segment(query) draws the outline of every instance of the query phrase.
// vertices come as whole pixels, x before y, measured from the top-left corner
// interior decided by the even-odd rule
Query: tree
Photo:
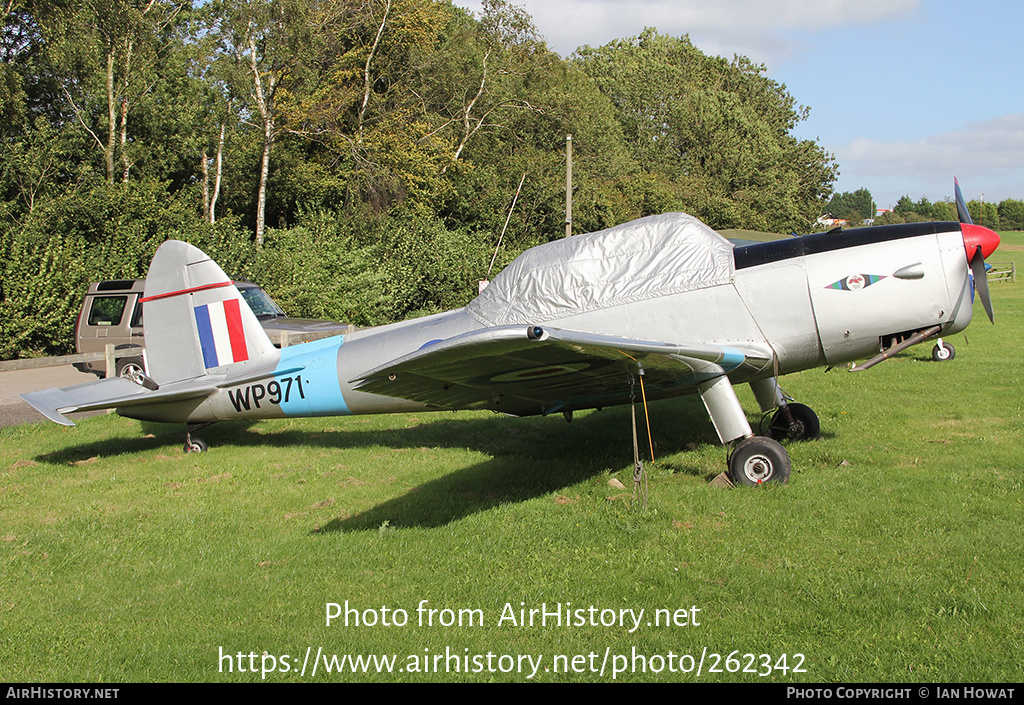
[[[702,54],[686,37],[673,38],[647,28],[639,37],[618,40],[597,49],[582,47],[573,59],[612,101],[629,147],[645,170],[668,179],[675,185],[677,207],[686,208],[716,227],[753,227],[764,230],[803,227],[816,216],[837,174],[833,159],[814,142],[797,140],[790,133],[797,123],[806,118],[807,109],[798,107],[783,86],[765,76],[765,67],[738,56],[732,62]]]
[[[991,228],[998,228],[1000,224],[998,210],[996,204],[979,200],[972,200],[967,203],[967,207],[973,221],[976,224]]]
[[[908,195],[903,195],[898,200],[892,211],[904,218],[914,212],[914,204]]]
[[[6,0],[0,8],[0,21],[3,27],[3,33],[0,37],[0,127],[3,132],[9,134],[21,126],[26,112],[26,94],[23,86],[22,65],[34,52],[33,43],[38,40],[38,34],[31,17],[15,0]]]
[[[876,209],[871,193],[864,187],[854,192],[846,192],[834,195],[824,209],[835,218],[843,219],[856,223],[874,217]]]
[[[256,203],[255,239],[257,244],[262,244],[266,227],[266,204],[273,146],[282,132],[280,99],[294,100],[292,94],[306,90],[318,74],[325,44],[330,44],[350,13],[351,6],[343,0],[318,2],[299,0],[226,0],[210,8],[211,30],[218,38],[222,55],[231,61],[232,69],[226,72],[232,94],[239,105],[255,112],[253,124],[257,127],[261,140],[259,176]]]
[[[151,92],[158,78],[156,67],[167,40],[166,33],[187,4],[184,0],[89,0],[80,5],[72,4],[43,9],[39,16],[47,43],[47,56],[56,74],[61,77],[60,90],[76,120],[102,155],[108,184],[114,183],[119,161],[121,182],[127,181],[133,162],[130,146],[129,118],[133,111]]]
[[[947,200],[934,203],[932,207],[932,219],[939,221],[950,221],[954,222],[958,221],[958,216],[955,204],[947,198]]]
[[[999,203],[998,210],[999,222],[1002,228],[1016,230],[1024,230],[1024,201],[1013,199],[1007,199]]]

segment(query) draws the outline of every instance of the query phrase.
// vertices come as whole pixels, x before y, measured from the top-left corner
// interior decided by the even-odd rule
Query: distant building
[[[817,218],[816,223],[820,228],[829,228],[840,227],[848,225],[848,220],[834,218],[828,213]]]

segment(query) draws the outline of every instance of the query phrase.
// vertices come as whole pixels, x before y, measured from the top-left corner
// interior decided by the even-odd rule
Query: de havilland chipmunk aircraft
[[[134,419],[187,424],[186,451],[207,449],[191,432],[215,421],[246,419],[488,408],[514,416],[544,415],[630,403],[643,394],[647,400],[699,393],[722,443],[732,445],[728,475],[739,485],[788,480],[791,460],[779,440],[816,437],[820,427],[815,412],[782,393],[779,376],[819,366],[834,366],[873,356],[862,369],[921,341],[962,331],[971,320],[975,287],[991,320],[992,314],[984,261],[1000,243],[996,232],[972,224],[957,185],[958,222],[935,222],[863,228],[736,246],[693,217],[681,213],[652,216],[602,231],[549,242],[520,254],[465,308],[280,349],[274,347],[226,273],[198,248],[177,240],[162,243],[149,268],[145,289],[147,374],[25,394],[24,399],[54,422],[73,426],[66,413],[109,408]],[[775,410],[768,436],[755,436],[733,388],[748,383],[763,413]]]

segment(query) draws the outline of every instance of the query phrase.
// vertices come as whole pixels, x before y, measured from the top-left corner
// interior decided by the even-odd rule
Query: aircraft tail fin
[[[258,364],[275,361],[279,355],[255,316],[231,280],[215,262],[198,248],[183,242],[171,240],[161,245],[153,259],[147,275],[144,305],[146,351],[149,376],[159,384],[200,377],[215,369],[242,363]]]

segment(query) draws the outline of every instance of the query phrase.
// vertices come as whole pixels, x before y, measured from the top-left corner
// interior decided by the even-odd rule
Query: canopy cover
[[[680,212],[647,217],[597,232],[562,239],[527,250],[503,270],[464,310],[484,325],[495,326],[539,323],[609,307],[727,283],[731,281],[734,269],[731,243],[694,217]]]

